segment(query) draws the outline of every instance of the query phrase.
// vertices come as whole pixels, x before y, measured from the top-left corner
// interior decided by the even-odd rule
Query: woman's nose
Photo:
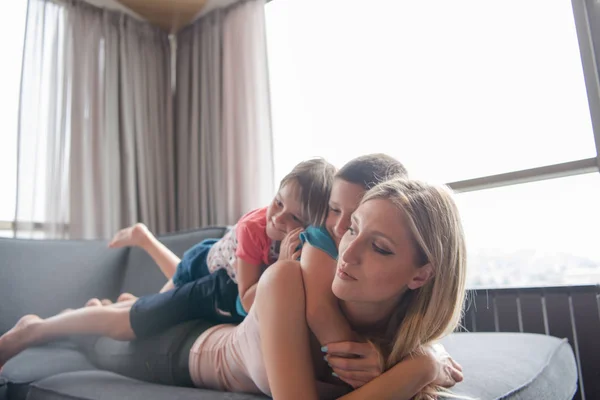
[[[356,264],[359,262],[361,253],[360,246],[360,242],[353,238],[348,240],[341,254],[342,261],[348,264]]]

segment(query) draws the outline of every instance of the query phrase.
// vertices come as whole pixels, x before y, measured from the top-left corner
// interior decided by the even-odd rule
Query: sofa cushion
[[[453,388],[453,393],[484,399],[547,399],[566,400],[572,398],[577,388],[577,370],[572,349],[566,340],[544,335],[521,333],[454,333],[442,341],[448,352],[463,366],[464,381]]]
[[[1,295],[0,308],[0,333],[7,331],[24,315],[33,313],[45,317],[53,315],[64,309],[83,306],[90,297],[116,297],[125,271],[126,249],[107,250],[105,241],[0,239],[0,291]]]
[[[24,399],[26,398],[30,383],[47,377],[66,372],[97,369],[87,360],[87,357],[72,346],[55,344],[48,346],[31,348],[26,350],[10,360],[6,363],[2,370],[1,377],[7,384],[4,389],[11,400]]]
[[[0,400],[6,400],[7,398],[7,382],[5,378],[0,377]]]
[[[126,271],[121,289],[121,292],[127,292],[140,296],[158,292],[163,287],[167,280],[161,271],[148,254],[138,248],[131,248],[128,254]],[[219,227],[213,228],[206,228],[198,230],[167,235],[159,237],[161,242],[178,256],[182,257],[183,253],[194,245],[208,238],[219,238],[223,236],[227,228]]]
[[[126,398],[132,400],[173,399],[184,400],[251,400],[266,399],[267,397],[253,394],[235,393],[227,393],[194,388],[166,386],[139,381],[106,371],[83,371],[57,375],[34,383],[31,387],[27,400],[57,400],[61,399],[70,400],[109,400]]]

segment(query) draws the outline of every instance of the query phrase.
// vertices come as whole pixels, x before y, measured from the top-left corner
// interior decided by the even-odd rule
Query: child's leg
[[[219,270],[214,273],[196,281],[186,283],[173,290],[148,296],[141,297],[132,307],[130,320],[132,328],[138,338],[155,335],[173,326],[188,321],[202,319],[209,321],[224,323],[239,323],[244,318],[236,313],[236,302],[238,294],[237,285],[230,279],[225,270]]]
[[[116,248],[128,246],[139,247],[147,252],[157,264],[167,279],[171,279],[175,272],[178,264],[181,260],[170,250],[159,241],[148,229],[144,224],[138,223],[130,227],[117,232],[109,244],[109,247]]]
[[[167,282],[160,291],[159,293],[163,293],[174,289],[177,287],[174,284],[172,279],[169,279]]]
[[[107,336],[117,340],[131,340],[135,338],[130,322],[130,314],[131,304],[127,307],[117,307],[113,306],[101,307],[87,307],[63,313],[46,319],[42,319],[34,315],[25,316],[10,330],[0,337],[0,369],[11,358],[27,348],[39,344],[70,335],[83,334],[93,334]]]

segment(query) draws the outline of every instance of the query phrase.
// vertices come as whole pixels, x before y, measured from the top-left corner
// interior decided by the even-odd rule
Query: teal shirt
[[[336,260],[338,256],[338,250],[335,242],[327,230],[324,226],[318,227],[313,226],[309,226],[300,234],[300,238],[303,244],[307,242],[314,247],[319,249],[323,251]]]
[[[338,250],[335,242],[325,227],[321,226],[322,227],[308,226],[300,235],[300,237],[302,244],[309,243],[310,245],[323,251],[337,261],[338,254]],[[246,316],[247,314],[243,308],[240,297],[238,296],[236,304],[236,311],[241,316]]]

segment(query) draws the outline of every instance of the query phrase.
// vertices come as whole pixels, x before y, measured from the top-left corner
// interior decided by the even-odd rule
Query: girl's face
[[[280,189],[267,209],[266,217],[267,221],[266,228],[266,232],[268,237],[273,240],[279,241],[283,240],[288,233],[297,228],[306,226],[303,216],[302,205],[300,201],[300,188],[298,184],[292,181],[284,185]]]
[[[329,203],[329,208],[325,225],[327,230],[335,242],[338,247],[341,240],[351,224],[351,215],[357,208],[361,200],[365,193],[364,187],[360,185],[348,182],[340,178],[336,178],[333,183]]]
[[[336,273],[332,286],[333,293],[340,299],[346,301],[386,305],[395,304],[407,288],[415,289],[423,285],[431,276],[431,269],[417,265],[417,250],[404,212],[387,199],[374,199],[361,204],[352,216],[351,227],[343,237],[339,246],[339,255]]]

